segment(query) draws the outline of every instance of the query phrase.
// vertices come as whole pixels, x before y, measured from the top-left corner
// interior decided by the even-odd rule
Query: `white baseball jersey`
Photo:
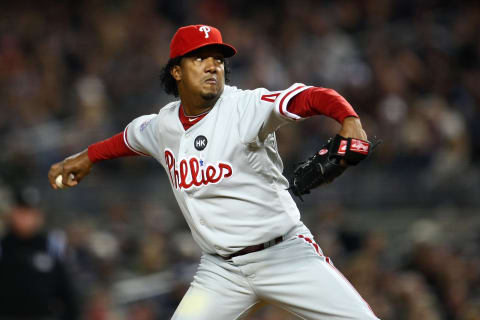
[[[267,301],[304,319],[377,319],[368,305],[321,251],[309,231],[300,220],[298,208],[287,190],[288,182],[282,175],[283,166],[276,147],[275,130],[285,123],[302,119],[298,116],[287,111],[289,99],[309,87],[295,83],[288,90],[272,92],[265,89],[243,90],[228,86],[210,112],[186,131],[179,118],[180,102],[169,103],[156,114],[139,117],[128,125],[124,134],[126,144],[134,151],[155,157],[166,170],[175,196],[195,239],[204,252],[194,280],[172,318],[176,320],[210,320],[243,319],[262,301]],[[284,241],[266,249],[225,260],[217,255],[227,256],[247,246],[264,243],[283,235]]]
[[[263,243],[283,235],[301,223],[298,208],[287,190],[289,181],[282,175],[283,165],[276,146],[275,130],[285,123],[302,119],[298,116],[288,112],[287,105],[291,98],[310,87],[302,84],[293,84],[288,90],[272,92],[262,88],[254,90],[241,90],[235,87],[227,86],[214,106],[206,116],[186,131],[179,118],[180,101],[169,103],[156,114],[142,116],[132,121],[124,132],[125,142],[133,151],[156,158],[166,170],[176,199],[196,241],[204,252],[227,256],[247,246]]]

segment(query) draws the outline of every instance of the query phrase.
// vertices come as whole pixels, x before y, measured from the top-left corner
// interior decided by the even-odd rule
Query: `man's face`
[[[216,100],[223,92],[225,80],[224,57],[220,49],[214,46],[208,46],[194,51],[182,59],[179,66],[175,66],[172,70],[172,75],[177,81],[179,91],[181,95],[200,96],[203,100],[208,101]]]

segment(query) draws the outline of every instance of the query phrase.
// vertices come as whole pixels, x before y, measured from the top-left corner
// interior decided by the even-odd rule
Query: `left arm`
[[[301,92],[291,99],[287,107],[288,112],[292,114],[296,117],[303,118],[315,115],[325,115],[338,121],[342,126],[336,137],[329,140],[327,144],[320,150],[307,160],[299,165],[294,171],[294,175],[290,183],[290,188],[294,194],[300,197],[304,194],[310,193],[310,190],[323,184],[331,182],[344,172],[347,166],[351,165],[355,165],[367,157],[370,150],[370,144],[367,140],[367,135],[363,129],[359,118],[351,106],[345,99],[332,89],[318,88],[313,87]]]
[[[359,117],[350,104],[339,94],[334,90],[326,88],[313,87],[299,93],[289,101],[287,109],[289,112],[304,118],[310,117],[316,115],[324,115],[333,119],[342,124],[342,127],[338,134],[346,138],[355,138],[363,140],[367,140],[367,136],[362,127]]]

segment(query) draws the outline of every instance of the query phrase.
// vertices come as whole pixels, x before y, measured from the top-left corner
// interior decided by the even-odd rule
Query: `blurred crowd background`
[[[8,229],[9,216],[19,195],[46,215],[46,228],[63,232],[68,240],[67,257],[78,293],[82,319],[102,320],[119,319],[145,320],[169,318],[192,279],[200,253],[177,206],[162,168],[154,160],[138,156],[99,163],[77,189],[51,191],[46,177],[50,165],[120,131],[136,116],[153,113],[174,98],[161,91],[159,73],[168,58],[170,38],[178,27],[187,24],[210,24],[221,29],[224,40],[236,47],[239,53],[229,61],[232,71],[229,82],[241,88],[285,89],[295,82],[333,88],[346,97],[360,115],[367,133],[385,140],[371,159],[350,170],[333,184],[317,190],[297,205],[323,250],[354,285],[381,319],[456,319],[469,320],[480,319],[480,3],[476,1],[392,0],[288,1],[154,0],[86,1],[1,1],[0,6],[0,216],[0,234]],[[281,129],[277,138],[288,177],[297,162],[310,155],[340,128],[333,120],[317,117]],[[274,307],[263,307],[250,320],[294,319]]]

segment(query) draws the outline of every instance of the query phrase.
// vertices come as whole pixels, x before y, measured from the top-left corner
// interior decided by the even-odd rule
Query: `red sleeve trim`
[[[138,155],[126,146],[123,137],[123,132],[121,132],[108,139],[93,144],[88,147],[88,156],[91,162],[94,163],[99,161],[104,160],[112,159],[121,157]]]
[[[358,118],[358,116],[351,105],[339,94],[334,90],[326,88],[315,87],[311,87],[295,95],[288,103],[287,110],[291,113],[303,118],[310,117],[316,115],[324,115],[334,119],[340,123],[347,117],[353,116]]]
[[[124,142],[127,147],[133,152],[139,155],[146,156],[151,156],[147,154],[139,151],[132,147],[130,143],[128,141],[128,126],[127,126],[123,134]]]
[[[286,117],[288,117],[287,116],[284,111],[284,109],[286,109],[288,110],[288,105],[287,108],[284,107],[284,102],[287,97],[296,91],[306,86],[300,86],[295,88],[290,91],[281,99],[279,107],[280,113]]]
[[[295,114],[290,112],[287,108],[290,100],[302,91],[306,90],[312,86],[306,86],[300,83],[295,83],[289,88],[279,93],[275,100],[275,107],[276,111],[282,116],[288,119],[293,120],[301,120],[301,117]]]

